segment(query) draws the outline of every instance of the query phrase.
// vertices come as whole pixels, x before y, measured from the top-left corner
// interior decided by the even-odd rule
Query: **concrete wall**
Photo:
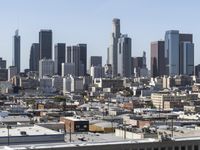
[[[169,141],[159,142],[161,141],[155,142],[148,142],[138,143],[134,141],[127,143],[123,142],[123,141],[119,143],[100,143],[87,145],[83,143],[81,144],[74,144],[74,146],[70,146],[69,143],[65,145],[58,147],[51,147],[47,148],[43,147],[42,150],[162,150],[163,148],[168,149],[173,148],[170,150],[176,150],[178,147],[178,150],[181,150],[181,148],[185,147],[185,150],[189,150],[188,147],[190,146],[193,148],[190,150],[199,150],[200,148],[200,141],[198,140],[186,140],[184,141]],[[35,147],[34,149],[41,149],[36,147]]]
[[[10,136],[9,138],[10,144],[24,144],[37,143],[52,142],[63,142],[64,140],[64,134],[60,134],[56,135],[38,135],[30,136],[32,135],[22,136]],[[0,145],[7,145],[8,143],[8,137],[6,136],[2,137],[0,137]]]

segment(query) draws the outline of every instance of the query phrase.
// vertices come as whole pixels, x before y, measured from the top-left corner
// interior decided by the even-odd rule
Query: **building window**
[[[194,148],[194,150],[199,150],[198,147],[198,145],[195,145]]]
[[[173,150],[179,150],[179,146],[175,146],[175,149]]]
[[[172,147],[168,147],[168,150],[173,150],[173,148]]]
[[[186,150],[185,146],[181,146],[181,150]]]
[[[188,148],[188,150],[192,150],[192,145],[189,145]]]

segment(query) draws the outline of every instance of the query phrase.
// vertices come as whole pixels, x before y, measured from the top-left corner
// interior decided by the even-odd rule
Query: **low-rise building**
[[[62,117],[60,118],[60,122],[63,122],[65,126],[65,130],[68,132],[73,132],[71,133],[78,132],[88,132],[89,130],[89,121],[85,119],[83,119],[79,117],[75,116],[77,117]]]

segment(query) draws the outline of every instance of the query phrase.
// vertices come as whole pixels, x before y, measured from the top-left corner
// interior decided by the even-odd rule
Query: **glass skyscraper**
[[[39,36],[40,52],[40,59],[44,59],[42,58],[48,59],[52,59],[52,30],[42,30],[39,32]]]

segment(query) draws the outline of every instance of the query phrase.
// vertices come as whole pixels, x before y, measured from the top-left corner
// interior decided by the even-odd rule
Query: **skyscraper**
[[[102,56],[91,56],[90,59],[90,67],[89,68],[92,66],[102,66]]]
[[[87,72],[87,44],[78,44],[77,46],[79,47],[80,55],[80,62],[83,66],[83,75],[85,76]]]
[[[87,45],[85,44],[80,44],[73,46],[69,47],[68,45],[67,50],[67,54],[66,59],[67,57],[66,62],[69,63],[74,63],[75,65],[75,76],[82,76],[86,75],[87,61]]]
[[[183,51],[182,49],[183,57],[183,65],[181,61],[180,65],[182,64],[183,67],[179,67],[184,69],[182,69],[183,73],[181,74],[188,75],[194,75],[194,44],[190,42],[183,42]]]
[[[190,75],[194,73],[194,49],[193,38],[192,34],[179,34],[179,31],[175,30],[169,30],[171,31],[167,31],[165,35],[165,56],[166,74],[169,75],[180,75],[178,74]]]
[[[31,47],[30,54],[29,65],[30,71],[39,71],[39,67],[40,53],[40,48],[39,43],[33,43]]]
[[[39,35],[40,52],[40,59],[46,58],[47,59],[52,59],[52,30],[40,30]]]
[[[170,75],[171,76],[175,75],[179,75],[179,31],[175,30],[169,30],[171,31],[167,31],[165,35],[165,55],[166,75]]]
[[[152,42],[151,45],[151,76],[154,77],[161,76],[165,74],[165,69],[164,54],[164,41],[155,41],[157,42]]]
[[[21,72],[20,71],[20,40],[19,31],[17,30],[16,29],[14,37],[14,41],[13,56],[13,66],[16,66],[17,70],[17,73]]]
[[[56,74],[61,75],[62,69],[62,68],[61,64],[64,63],[65,63],[66,49],[65,43],[57,43],[54,48],[54,54],[55,68],[55,73],[58,73]]]
[[[66,58],[65,62],[67,63],[71,63],[72,61],[71,62],[72,54],[72,47],[71,46],[67,46],[66,50],[67,48],[66,54]]]
[[[117,76],[118,70],[117,72],[118,66],[117,67],[118,63],[117,48],[118,39],[119,39],[121,34],[120,31],[120,19],[114,18],[112,22],[113,22],[113,31],[111,37],[111,44],[108,49],[108,54],[107,54],[108,63],[112,65],[112,72],[113,76]]]
[[[179,34],[179,54],[180,52],[179,61],[180,66],[179,69],[179,74],[189,75],[193,75],[194,73],[194,52],[193,35],[191,34]]]
[[[131,75],[131,38],[130,38],[126,35],[122,35],[118,40],[118,74],[123,77],[130,77]]]

